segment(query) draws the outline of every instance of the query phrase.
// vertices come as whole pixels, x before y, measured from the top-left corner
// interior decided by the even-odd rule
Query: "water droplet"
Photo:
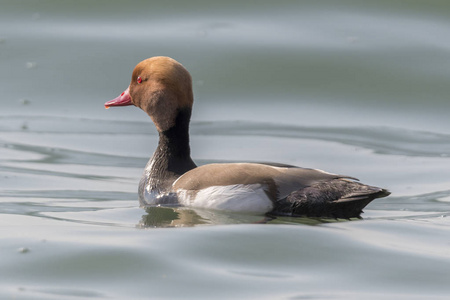
[[[23,98],[18,101],[23,105],[28,105],[32,102],[30,100]]]
[[[22,253],[26,253],[30,252],[30,249],[25,247],[22,247],[18,249],[17,252]]]
[[[26,68],[28,69],[32,69],[37,67],[37,63],[35,62],[27,62],[26,64]]]

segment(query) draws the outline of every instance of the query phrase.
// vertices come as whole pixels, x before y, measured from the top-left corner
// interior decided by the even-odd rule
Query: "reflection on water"
[[[198,209],[182,207],[146,207],[145,210],[147,214],[143,216],[141,222],[139,223],[140,227],[191,227],[201,225],[217,225],[247,223],[266,223],[272,219],[270,219],[260,215],[249,215],[222,211],[218,211],[203,209]]]
[[[173,208],[155,207],[149,207],[145,209],[147,214],[142,216],[141,222],[139,223],[140,227],[176,227],[193,226],[202,224],[206,224],[206,221],[199,216],[194,210],[188,209]]]
[[[241,213],[237,213],[222,211],[217,211],[202,209],[197,209],[182,207],[147,207],[145,210],[147,214],[143,215],[137,227],[144,228],[173,227],[190,227],[202,225],[214,225],[237,224],[291,224],[318,225],[328,223],[341,222],[346,220],[341,220],[321,218],[304,218],[282,217],[267,217],[259,215],[249,215]],[[355,218],[354,220],[359,220]]]

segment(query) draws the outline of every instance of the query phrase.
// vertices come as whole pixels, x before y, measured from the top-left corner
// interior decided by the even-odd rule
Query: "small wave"
[[[274,139],[281,138],[305,139],[331,142],[368,149],[378,154],[410,156],[435,157],[443,158],[450,157],[450,135],[446,134],[389,127],[323,127],[288,125],[239,121],[224,121],[220,122],[191,122],[191,136],[215,136],[219,135],[234,136],[250,136],[269,137]],[[15,116],[2,116],[0,120],[0,132],[24,132],[24,121],[27,125],[25,130],[30,133],[43,134],[43,133],[64,134],[116,135],[123,134],[138,136],[142,135],[156,137],[156,132],[149,122],[96,120],[90,119],[37,116],[33,117]],[[36,149],[37,152],[44,152],[49,157],[55,158],[58,152],[70,153],[69,157],[80,157],[86,154],[69,150],[54,149],[53,154],[44,149]],[[24,150],[33,146],[23,144],[12,146]],[[103,155],[98,157],[99,161],[106,160]],[[113,160],[117,161],[117,157],[110,157],[107,161]],[[127,164],[134,163],[127,160]]]

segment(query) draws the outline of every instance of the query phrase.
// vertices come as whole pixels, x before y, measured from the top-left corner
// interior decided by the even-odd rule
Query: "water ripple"
[[[239,136],[255,136],[275,138],[311,139],[320,141],[335,142],[345,145],[355,146],[369,149],[378,154],[431,157],[450,157],[450,135],[446,134],[389,127],[313,127],[252,122],[229,121],[221,122],[192,122],[191,131],[192,136],[214,135]],[[23,122],[27,123],[27,132],[37,134],[48,133],[57,134],[119,135],[117,134],[155,136],[156,132],[148,122],[95,120],[91,119],[48,117],[37,116],[33,117],[16,116],[12,117],[2,116],[0,120],[0,132],[23,132]],[[47,159],[62,160],[66,157],[61,149],[50,149],[34,148],[30,150],[46,155]],[[107,164],[113,161],[121,161],[114,157],[105,157],[104,154],[96,156],[95,160]],[[3,147],[10,147],[20,150],[26,151],[35,146],[14,144],[10,145],[3,143]],[[91,153],[84,153],[65,150],[63,151],[75,160],[76,156],[82,160],[82,155],[96,155]],[[136,165],[136,160],[128,158],[125,162],[123,156],[121,160],[127,165]]]
[[[194,123],[192,130],[192,134],[203,135],[261,136],[303,139],[311,139],[338,143],[370,149],[379,154],[434,157],[445,157],[450,156],[450,135],[435,133],[388,127],[307,127],[288,125],[281,125],[261,123],[239,122],[206,122],[204,123]]]

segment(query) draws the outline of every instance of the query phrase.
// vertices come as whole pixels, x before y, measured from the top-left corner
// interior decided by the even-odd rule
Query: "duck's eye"
[[[142,83],[142,78],[139,76],[137,79],[137,83],[139,84]]]

